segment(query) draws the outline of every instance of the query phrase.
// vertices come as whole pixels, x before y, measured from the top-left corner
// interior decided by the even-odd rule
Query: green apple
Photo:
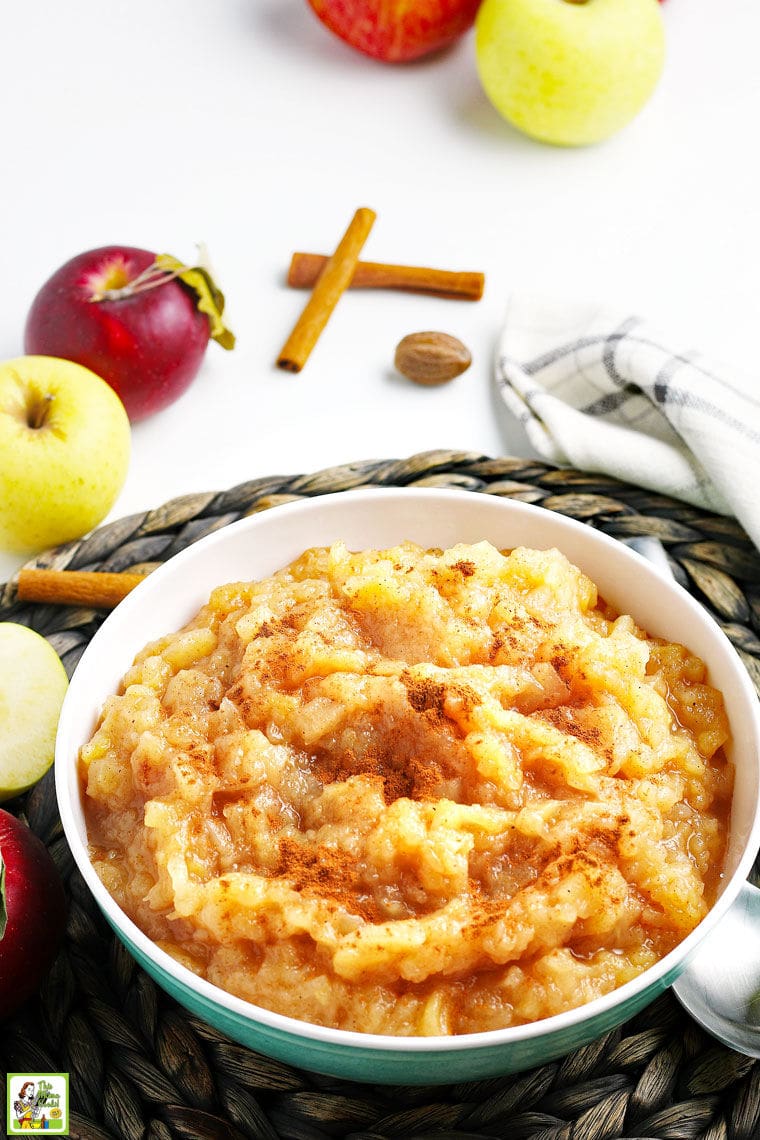
[[[56,732],[62,703],[68,686],[67,674],[59,657],[48,641],[30,628],[10,622],[0,623],[0,801],[6,800],[30,788],[47,770],[53,762]]]
[[[27,356],[0,363],[0,548],[24,554],[78,538],[102,521],[113,505],[126,478],[130,452],[130,425],[124,406],[112,388],[96,374],[79,364],[51,357]]]
[[[658,0],[484,0],[477,14],[475,43],[478,71],[483,88],[496,109],[516,127],[536,139],[558,145],[586,145],[605,139],[627,124],[644,106],[656,86],[664,65],[665,41],[663,21]]]

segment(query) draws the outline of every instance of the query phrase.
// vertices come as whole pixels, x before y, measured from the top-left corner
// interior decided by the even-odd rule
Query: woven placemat
[[[0,1055],[8,1072],[69,1072],[72,1136],[87,1140],[241,1140],[328,1140],[337,1136],[358,1140],[488,1140],[618,1140],[760,1140],[760,1063],[713,1042],[666,992],[638,1016],[586,1048],[525,1073],[478,1082],[417,1088],[364,1085],[304,1073],[239,1046],[187,1013],[152,982],[110,932],[72,863],[58,817],[51,772],[26,797],[3,806],[23,816],[49,847],[66,881],[71,910],[64,944],[39,994],[0,1028]],[[453,487],[529,502],[572,517],[618,538],[652,533],[662,540],[678,579],[709,608],[736,647],[760,690],[760,556],[736,522],[604,477],[515,458],[495,459],[469,452],[436,451],[397,460],[361,462],[304,475],[255,479],[222,493],[193,494],[104,526],[87,538],[41,556],[29,565],[118,571],[160,562],[204,535],[246,515],[286,501],[368,485]],[[0,588],[0,619],[25,623],[49,638],[71,673],[104,615],[93,610],[17,603],[13,582]]]

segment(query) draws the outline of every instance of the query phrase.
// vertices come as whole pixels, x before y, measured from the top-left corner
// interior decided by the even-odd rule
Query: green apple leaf
[[[5,862],[0,852],[0,942],[4,936],[7,924],[7,913],[6,896],[5,877],[6,871]]]
[[[223,321],[225,299],[223,294],[216,284],[208,268],[202,265],[194,266],[186,266],[170,254],[157,254],[155,261],[157,266],[184,281],[196,293],[198,309],[206,314],[210,322],[211,337],[227,350],[233,349],[235,345],[235,336]]]

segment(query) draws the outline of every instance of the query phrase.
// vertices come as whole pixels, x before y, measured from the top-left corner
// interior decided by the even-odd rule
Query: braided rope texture
[[[0,1055],[8,1072],[69,1072],[71,1099],[71,1137],[84,1140],[388,1140],[760,1140],[760,1063],[713,1042],[667,992],[627,1023],[576,1053],[525,1073],[465,1084],[415,1088],[364,1085],[305,1073],[240,1046],[190,1015],[152,982],[110,931],[74,865],[60,826],[51,771],[28,794],[4,807],[23,817],[48,846],[66,882],[70,912],[64,943],[38,995],[0,1028]],[[536,461],[441,450],[395,460],[357,462],[312,474],[254,479],[225,492],[184,495],[161,507],[108,524],[82,540],[46,553],[28,565],[72,569],[122,570],[151,567],[228,522],[285,502],[366,485],[458,488],[527,502],[572,517],[619,539],[649,534],[661,539],[676,577],[710,610],[736,648],[760,691],[760,556],[736,522],[602,476],[551,467]],[[18,603],[13,581],[0,588],[0,620],[25,623],[48,638],[71,673],[105,615],[90,609]]]

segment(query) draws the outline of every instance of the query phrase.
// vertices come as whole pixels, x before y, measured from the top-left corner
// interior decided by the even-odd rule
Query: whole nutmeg
[[[450,381],[465,371],[471,364],[471,355],[468,349],[458,338],[442,332],[426,331],[408,334],[397,344],[394,361],[395,366],[400,373],[416,383],[426,386],[435,386]]]

